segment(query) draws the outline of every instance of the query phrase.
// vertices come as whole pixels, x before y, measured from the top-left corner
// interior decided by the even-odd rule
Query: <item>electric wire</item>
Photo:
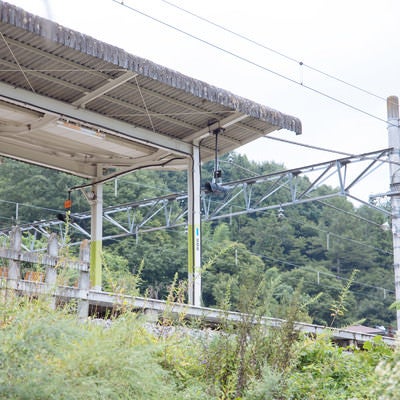
[[[165,0],[159,0],[165,3],[214,26],[229,33],[253,44],[278,55],[286,59],[323,75],[376,98],[386,101],[386,99],[369,91],[341,79],[296,59],[252,39],[205,18],[198,15],[177,5]],[[18,69],[0,69],[1,72],[6,72],[15,71],[22,72],[26,78],[32,90],[35,91],[25,75],[28,72],[75,72],[73,71],[87,72],[92,73],[93,69],[76,68],[50,69],[32,69],[22,68],[17,61]],[[112,0],[115,2],[130,9],[167,26],[173,29],[178,30],[182,33],[189,35],[189,33],[182,31],[175,27],[135,9],[126,5],[122,1]],[[123,68],[99,68],[95,71],[104,72],[127,71]],[[212,44],[195,37],[198,40],[205,42],[209,45],[213,45]],[[380,118],[368,113],[366,113],[375,118]],[[299,82],[295,81],[293,82],[299,84]],[[303,84],[300,85],[307,87]],[[357,110],[362,112],[362,110]]]
[[[165,161],[149,165],[131,168],[131,169],[114,174],[111,176],[107,177],[88,183],[74,186],[69,188],[68,192],[85,188],[110,181],[118,177],[126,175],[137,170],[140,170],[155,167],[163,167],[167,165],[171,162],[180,159],[182,159],[182,157],[175,157]]]
[[[337,150],[330,149],[318,146],[307,144],[305,144],[281,138],[274,137],[269,135],[266,135],[262,137],[266,139],[267,139],[281,142],[295,145],[316,150],[337,154],[343,155],[347,157],[354,157],[355,155],[350,153]]]
[[[358,111],[360,111],[372,117],[382,120],[382,121],[387,122],[387,121],[379,118],[363,111],[339,100],[327,95],[320,93],[336,101],[338,101],[345,105],[349,106],[354,109]],[[363,91],[368,94],[374,95],[376,97],[380,97],[368,92],[363,90],[364,89],[359,88],[340,80],[340,79],[333,77],[318,70],[314,69],[318,72],[323,74],[333,79],[335,79]],[[253,63],[251,62],[251,61],[241,57],[223,49],[220,49],[232,55],[234,55],[245,61]],[[383,289],[385,288],[381,288],[370,285],[362,284],[364,283],[357,282],[358,284],[378,289]],[[351,154],[335,151],[330,151],[335,153],[340,154],[350,155]],[[207,44],[211,45],[215,48],[215,45],[213,45],[198,38],[198,40],[200,40]],[[280,76],[286,79],[291,79],[277,73]],[[45,209],[47,208],[42,207],[32,206],[30,207],[41,208]],[[309,87],[305,86],[307,88],[315,91],[315,90]],[[268,69],[262,67],[262,66],[258,66],[260,67],[267,70],[268,71]],[[166,3],[170,3],[164,0],[160,0],[165,2]],[[182,33],[189,34],[180,30]],[[329,151],[331,150],[324,149],[324,151]],[[295,83],[299,83],[293,80],[291,80]],[[51,209],[46,209],[48,210],[57,211]],[[307,67],[313,69],[312,67],[309,66]],[[337,276],[332,274],[332,276],[338,277]],[[390,293],[392,291],[386,290]],[[253,64],[257,66],[258,65],[254,63]],[[318,150],[322,150],[320,147]],[[163,22],[156,20],[161,23]],[[268,72],[273,72],[274,71],[270,71]],[[275,138],[270,138],[273,139],[277,139]],[[175,28],[173,29],[177,29],[179,28]],[[319,93],[319,91],[315,92]],[[34,91],[33,87],[32,90]],[[303,62],[302,65],[304,65]],[[22,69],[21,72],[23,72]],[[28,83],[29,85],[29,80]],[[20,204],[23,205],[25,204]],[[25,205],[28,206],[30,205]],[[340,210],[343,211],[345,210]],[[324,272],[319,272],[322,273]]]
[[[150,114],[140,86],[138,81],[137,76],[134,76],[134,79],[139,93],[145,110],[151,126],[153,133],[156,133],[155,127],[153,123],[153,120]]]
[[[359,246],[371,249],[379,253],[389,255],[389,256],[393,255],[393,252],[382,249],[365,243],[346,236],[340,235],[336,233],[326,230],[310,224],[306,224],[306,223],[287,216],[285,218],[296,223],[300,223],[300,224],[309,226],[318,231],[322,232],[327,235],[330,235],[340,240],[347,242],[351,242]],[[381,229],[381,225],[375,222],[347,211],[334,206],[331,207],[335,210],[344,213],[358,219],[361,219],[362,221],[375,226]],[[260,212],[263,214],[270,213],[270,211],[265,210]],[[279,238],[279,235],[269,234]],[[326,206],[330,206],[329,204],[321,203]]]
[[[320,271],[316,269],[290,262],[284,260],[261,254],[250,252],[252,254],[258,257],[270,260],[281,264],[296,268],[296,269],[301,270],[328,276],[341,280],[345,282],[349,282],[350,280],[349,278],[341,276],[340,274],[335,274],[323,271]],[[352,283],[357,285],[375,289],[380,290],[384,290],[388,293],[395,294],[394,290],[389,289],[382,287],[369,284],[355,280],[352,280]]]
[[[330,204],[325,202],[319,201],[325,206],[330,207],[341,213],[344,213],[353,217],[360,219],[365,222],[372,224],[378,227],[381,225],[373,221],[367,219],[358,215],[342,209]],[[351,241],[356,244],[374,249],[382,252],[382,250],[347,237],[345,238],[332,232],[325,231],[317,227],[313,227],[318,230],[322,231],[326,234],[331,234],[336,237],[342,240]],[[59,210],[52,209],[48,208],[35,206],[31,205],[21,204],[25,206],[34,208],[43,209],[55,212],[59,212]],[[15,205],[20,203],[18,203],[8,201],[0,200],[0,202],[15,204]],[[237,167],[237,164],[230,161],[224,161],[223,161],[236,167]],[[257,174],[255,172],[250,170],[243,167],[244,170],[253,174]],[[145,186],[142,184],[138,183],[134,183],[140,186]],[[388,252],[385,251],[386,254],[393,254]],[[298,223],[300,221],[294,221]]]
[[[16,56],[12,50],[8,42],[1,31],[0,30],[0,35],[10,53],[14,60],[27,83],[33,93],[36,93],[31,83],[23,69]]]
[[[324,230],[316,226],[308,224],[307,226],[311,227],[316,230],[333,236],[341,240],[346,241],[350,241],[360,246],[372,249],[384,254],[392,255],[393,253],[364,243],[356,240],[349,237],[342,236],[330,231]],[[334,206],[327,204],[323,204],[326,206],[330,206],[337,211],[342,213],[346,213],[352,217],[360,219],[369,224],[373,224],[381,229],[381,225],[372,221]],[[39,209],[43,209],[47,211],[60,212],[59,210],[51,209],[48,208],[29,205],[25,205],[26,207],[30,207]],[[286,216],[284,217],[288,220],[305,225],[305,222],[300,221],[290,217]],[[129,182],[142,187],[148,187],[153,188],[155,187],[134,182]],[[4,202],[11,203],[16,205],[21,203],[17,203],[1,200],[0,202]],[[267,213],[267,211],[261,211],[261,213]],[[6,218],[8,219],[12,220],[12,218]],[[4,216],[3,219],[6,219]],[[279,236],[275,235],[277,237]]]
[[[365,222],[367,222],[367,223],[375,226],[381,228],[381,224],[375,222],[359,215],[352,213],[349,211],[342,209],[324,201],[320,200],[315,200],[315,201],[320,203],[325,206],[333,209],[347,215]]]
[[[327,201],[315,199],[314,201],[321,204],[325,206],[336,210],[352,217],[368,223],[370,224],[381,228],[381,224],[375,222],[359,215],[353,213],[349,211],[342,209],[327,202]],[[285,188],[290,191],[290,188],[286,185],[284,185]],[[309,195],[304,195],[309,198],[311,197]],[[379,210],[379,211],[383,212],[380,210]]]
[[[358,245],[359,246],[367,248],[376,251],[381,254],[385,254],[390,256],[393,255],[393,252],[382,249],[356,240],[352,238],[343,236],[330,231],[326,231],[316,226],[311,225],[307,225],[314,229],[324,233],[327,235],[329,234],[334,237],[342,241],[348,242],[349,241]],[[381,229],[381,225],[367,219],[360,217],[364,222],[370,223],[377,226]],[[262,214],[270,213],[270,210],[263,210],[258,212]],[[280,239],[280,235],[275,235],[270,232],[269,235]],[[357,218],[359,217],[355,214],[348,213],[353,217]],[[305,223],[292,219],[293,220],[298,223],[302,223],[304,225]],[[338,211],[345,211],[338,208],[334,207]],[[292,218],[286,216],[285,218],[290,219]]]
[[[323,275],[330,276],[343,281],[348,281],[349,279],[340,275],[317,270],[294,263],[264,255],[262,255],[252,252],[249,253],[256,256],[262,258],[268,259],[286,265],[308,271],[308,272],[317,273]],[[392,290],[381,287],[376,286],[353,280],[353,283],[357,283],[358,285],[375,289],[379,290],[383,290],[387,293],[394,293]],[[169,227],[165,229],[168,231],[177,231]],[[150,247],[156,247],[156,245],[150,245]],[[116,241],[115,239],[111,239],[112,241]],[[168,247],[174,247],[172,246],[165,246]],[[332,287],[336,289],[338,288]]]
[[[204,44],[244,62],[270,73],[294,84],[305,88],[314,93],[322,96],[344,106],[387,124],[395,125],[390,122],[369,112],[326,93],[320,90],[304,84],[277,71],[271,69],[236,53],[197,36],[173,25],[157,18],[129,5],[125,4],[123,0],[111,0],[115,3],[126,8],[131,11],[141,15],[156,22]]]
[[[350,279],[339,274],[330,273],[302,265],[266,255],[248,251],[252,255],[279,263],[283,265],[286,265],[300,270],[327,276],[346,282],[350,282]],[[387,293],[394,294],[394,290],[385,288],[386,287],[377,286],[355,280],[352,280],[353,284],[357,284],[357,285],[378,290],[383,290]],[[146,247],[153,248],[158,248],[156,244],[151,244]],[[204,242],[212,245],[216,243],[211,241],[204,241]],[[173,244],[165,246],[168,248],[174,248]],[[170,228],[165,229],[171,231],[175,229]],[[336,289],[338,287],[332,287]]]
[[[358,245],[358,246],[368,248],[382,254],[385,254],[390,256],[393,255],[393,252],[385,250],[382,249],[359,241],[354,239],[347,236],[340,235],[336,233],[329,231],[323,229],[313,225],[304,223],[287,216],[285,216],[285,220],[286,219],[305,225],[323,233],[327,235],[329,235],[335,237],[335,238],[345,242],[351,242]],[[273,235],[271,232],[270,235],[276,237],[281,237],[278,235]]]
[[[340,235],[335,233],[318,227],[310,224],[306,224],[306,223],[287,216],[285,216],[285,218],[296,223],[300,224],[305,225],[311,228],[324,233],[327,235],[331,235],[339,239],[344,241],[348,241],[364,247],[369,248],[372,250],[389,255],[393,255],[393,252],[384,250],[380,248],[364,243],[354,239],[347,236]],[[367,220],[364,222],[373,223],[373,221],[372,221]],[[376,225],[381,229],[381,225],[377,224]]]
[[[311,149],[321,151],[337,154],[343,155],[347,157],[356,157],[357,155],[350,153],[345,152],[327,148],[308,144],[298,142],[286,139],[275,137],[266,134],[263,138],[290,144]],[[374,160],[382,162],[380,163],[385,163],[395,165],[400,165],[400,163],[395,161],[379,158],[381,157],[364,157],[363,160]],[[391,149],[386,149],[389,150]]]
[[[254,177],[258,176],[258,174],[254,171],[248,169],[237,164],[232,162],[233,161],[225,160],[219,160],[220,163],[224,163],[233,165],[237,168],[239,168],[249,173]]]
[[[364,217],[358,215],[350,212],[346,210],[341,209],[326,202],[324,202],[320,200],[317,200],[322,204],[325,206],[330,207],[338,211],[339,212],[344,213],[358,219],[378,227],[379,228],[381,228],[381,225]],[[371,246],[355,240],[351,238],[343,238],[340,236],[332,232],[329,232],[325,231],[324,233],[326,234],[330,233],[333,235],[331,236],[336,236],[342,239],[343,240],[349,240],[359,245],[363,245],[365,246],[382,252],[382,250],[377,248],[371,247]],[[232,165],[237,166],[236,164],[231,161],[220,160],[222,161]],[[243,167],[243,168],[246,172],[250,172],[252,174],[256,175],[256,173],[255,172],[250,170]],[[393,254],[388,252],[387,252],[385,251],[386,254]]]
[[[0,203],[3,203],[16,205],[25,207],[39,209],[54,212],[59,212],[59,210],[46,207],[38,206],[30,204],[23,203],[0,199]]]
[[[380,224],[370,220],[346,210],[337,207],[325,201],[315,200],[315,201],[319,202],[323,205],[331,208],[337,210],[337,211],[358,219],[378,227],[380,227]],[[57,212],[61,212],[58,210],[52,209],[20,203],[2,200],[0,202],[15,204],[19,204],[23,206],[47,210]],[[229,165],[232,165],[237,168],[239,167],[247,172],[251,173],[253,176],[257,176],[257,173],[239,165],[231,161],[220,160],[220,161]],[[129,182],[129,183],[145,187],[152,187],[143,183],[135,182]],[[86,184],[77,186],[70,189],[75,189],[92,185],[94,183],[89,183],[91,184]],[[123,175],[124,175],[129,173],[125,171]],[[128,181],[125,182],[128,183]]]
[[[323,205],[336,210],[352,217],[360,220],[375,226],[381,228],[381,224],[378,223],[361,216],[340,208],[331,204],[326,201],[318,200],[313,200],[320,203]],[[239,165],[233,162],[229,161],[221,160],[222,162],[230,164],[234,166],[235,167],[239,167]],[[246,171],[249,172],[255,176],[260,176],[255,172],[245,168],[242,168]],[[288,190],[290,190],[290,188],[286,186],[283,186]],[[245,209],[244,207],[236,206],[239,208]],[[215,203],[221,203],[219,202],[214,200]],[[265,211],[260,211],[263,212],[267,212]],[[305,197],[309,197],[311,196],[307,196]]]
[[[260,258],[265,259],[284,265],[295,268],[297,270],[305,271],[310,273],[322,275],[329,277],[331,277],[344,282],[349,282],[350,279],[341,275],[323,271],[295,263],[273,257],[249,251],[250,254]],[[374,289],[378,291],[383,291],[384,294],[389,295],[393,295],[395,294],[394,290],[385,288],[386,287],[372,285],[367,283],[356,280],[352,280],[352,285],[349,292],[356,293],[361,293],[364,297],[375,298],[377,297],[358,289],[353,287],[356,285],[370,289]],[[316,284],[319,286],[328,287],[336,290],[340,290],[340,288],[334,286],[328,285],[325,283],[321,282]],[[158,248],[157,244],[152,244],[145,246],[148,248]],[[167,249],[176,248],[175,246],[171,244],[166,246]],[[205,243],[214,244],[214,242],[210,241],[205,241]],[[315,280],[308,280],[308,282],[315,283]],[[171,228],[167,228],[167,230],[171,230]]]
[[[331,204],[326,201],[319,200],[315,200],[315,201],[320,203],[325,206],[333,209],[337,211],[345,214],[362,221],[375,226],[379,228],[381,228],[381,224],[378,223],[374,221],[368,219],[359,215],[346,210],[340,208]],[[220,160],[223,162],[228,163],[236,167],[240,167],[239,165],[231,161]],[[242,168],[246,171],[249,172],[255,176],[258,176],[255,172],[245,168]],[[286,189],[290,190],[291,189],[286,186],[285,185]],[[260,211],[263,212],[268,212],[266,211]]]
[[[355,85],[323,71],[285,54],[255,40],[235,31],[188,10],[171,2],[167,0],[159,0],[162,2],[181,11],[198,19],[220,29],[237,37],[261,48],[277,55],[287,60],[295,63],[301,66],[301,67],[305,67],[324,76],[337,81],[345,85],[381,100],[386,101],[385,98],[372,92]]]
[[[316,199],[315,202],[318,202],[326,206],[341,212],[368,223],[375,226],[380,227],[381,227],[381,224],[377,223],[359,215],[350,212],[346,210],[341,209],[331,204],[326,201]],[[290,191],[290,188],[285,185],[284,186],[285,188]],[[248,170],[247,171],[253,173],[251,174],[256,174],[252,171]],[[310,196],[306,194],[305,197],[311,198],[310,197]],[[237,165],[231,162],[230,163],[236,166]],[[379,160],[382,161],[387,161],[385,160]],[[379,211],[383,212],[380,210],[379,210]]]

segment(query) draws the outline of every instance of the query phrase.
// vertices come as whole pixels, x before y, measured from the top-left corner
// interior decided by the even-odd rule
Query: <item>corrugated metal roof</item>
[[[9,156],[60,169],[83,176],[95,176],[98,163],[108,167],[130,168],[139,165],[166,165],[177,168],[186,168],[187,163],[180,155],[188,156],[186,145],[201,138],[201,156],[203,160],[212,159],[214,154],[214,136],[206,133],[220,126],[225,129],[219,137],[219,153],[226,153],[275,130],[284,128],[301,134],[300,120],[221,89],[128,53],[121,49],[32,14],[0,0],[0,153]]]

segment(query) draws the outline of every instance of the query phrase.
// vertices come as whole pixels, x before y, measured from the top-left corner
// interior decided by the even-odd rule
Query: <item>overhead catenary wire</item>
[[[273,257],[249,251],[250,254],[260,258],[269,260],[283,265],[287,265],[296,269],[297,270],[304,271],[321,275],[333,278],[344,282],[348,282],[351,280],[349,278],[341,275],[328,272],[324,271],[314,268]],[[379,291],[383,291],[387,294],[392,295],[394,294],[394,290],[385,288],[385,287],[373,285],[363,282],[356,280],[352,280],[352,286],[356,285],[367,288],[372,289]],[[334,286],[330,286],[325,283],[320,282],[318,286],[333,288],[331,289],[340,290],[340,288]],[[353,287],[349,291],[355,293],[361,293],[365,296],[366,295],[365,291],[358,290]],[[158,245],[152,244],[146,246],[149,248],[156,248]],[[177,247],[171,244],[166,246],[166,248],[172,249]],[[209,242],[205,241],[205,243],[214,243],[210,241]],[[138,243],[135,243],[135,247],[139,245]],[[168,230],[172,230],[169,227]],[[374,295],[369,297],[375,297]],[[308,281],[311,282],[316,282],[314,281]]]
[[[249,254],[253,255],[260,258],[269,260],[280,264],[289,266],[294,268],[300,270],[312,273],[317,273],[321,275],[331,277],[344,282],[348,282],[351,280],[349,278],[342,275],[324,271],[314,268],[308,266],[302,265],[281,259],[249,251]],[[375,289],[379,291],[384,291],[388,294],[394,294],[394,290],[383,287],[370,284],[356,280],[352,280],[352,284],[368,288]],[[155,248],[158,246],[154,244],[146,245],[149,248]],[[176,245],[166,245],[167,248],[175,248],[176,250]],[[353,288],[349,290],[352,292],[362,292]],[[213,244],[215,242],[207,241],[206,239],[205,243]],[[140,246],[136,241],[134,246]],[[338,289],[337,287],[329,286],[330,288]],[[320,283],[321,286],[327,286],[326,284]],[[167,228],[167,230],[171,230],[171,228]],[[116,240],[112,239],[114,241]],[[365,294],[365,292],[362,293]]]
[[[356,240],[352,238],[343,236],[331,231],[325,230],[313,225],[307,225],[314,229],[322,232],[327,235],[329,234],[338,239],[344,241],[349,241],[360,246],[374,250],[384,254],[390,255],[394,254],[390,251],[387,251]],[[365,218],[333,206],[331,207],[339,212],[343,212],[348,215],[361,220],[365,222],[373,225],[381,229],[381,225]],[[262,211],[258,211],[258,213],[265,214],[271,212],[270,210],[264,210]],[[305,223],[289,218],[289,220],[292,220],[298,223],[302,223],[304,225]],[[330,206],[328,203],[320,202],[325,206]],[[272,235],[275,237],[279,237],[279,235]]]
[[[325,230],[317,226],[309,224],[306,226],[309,226],[316,230],[324,233],[325,234],[329,234],[338,239],[344,241],[349,241],[360,246],[374,250],[384,254],[390,255],[394,254],[392,252],[384,250],[363,242],[354,239],[346,236],[341,235],[331,231]],[[331,204],[325,202],[319,201],[322,205],[349,216],[362,221],[366,223],[374,226],[379,229],[382,229],[382,225],[366,218],[335,206]],[[303,225],[305,224],[305,222],[299,221],[291,217],[287,217],[287,219]],[[259,211],[259,213],[264,214],[270,213],[270,210],[266,210],[262,211]],[[218,205],[219,201],[212,200]],[[279,235],[274,235],[277,237]]]
[[[295,263],[286,261],[281,259],[272,258],[272,257],[251,252],[253,254],[262,258],[266,258],[284,264],[286,264],[292,267],[299,268],[309,269],[308,267],[305,267]],[[360,245],[370,247],[374,249],[379,250],[377,248],[365,244],[346,237],[347,238],[343,238],[342,236],[329,232],[331,234],[342,240],[350,240]],[[315,270],[311,268],[310,271],[332,276],[338,279],[344,280],[344,281],[349,279],[337,274],[330,274],[322,271]],[[355,281],[353,282],[363,286],[367,286],[378,289],[385,290],[388,294],[391,290],[371,285],[361,282]],[[312,227],[326,233],[328,232],[316,227]],[[296,222],[300,222],[290,218],[288,218]],[[171,230],[169,227],[167,230]],[[142,232],[145,233],[147,232]]]
[[[354,239],[347,236],[340,235],[334,232],[329,231],[310,224],[307,224],[307,226],[311,227],[311,228],[324,233],[328,235],[328,234],[333,236],[339,239],[344,241],[348,241],[364,247],[369,248],[376,251],[380,253],[383,253],[389,255],[393,255],[393,252],[384,250],[380,248],[364,243]],[[300,221],[290,217],[285,217],[288,219],[297,223],[304,225],[306,225],[306,223],[302,221]],[[380,229],[382,229],[380,224],[378,224],[372,221],[362,218],[364,221],[375,225]],[[356,217],[355,214],[354,217]]]
[[[313,145],[301,143],[281,138],[274,137],[269,135],[266,135],[262,137],[266,139],[267,139],[295,145],[311,149],[316,150],[342,155],[348,157],[352,157],[355,155],[350,153],[341,151]]]
[[[302,265],[284,260],[262,254],[255,253],[250,251],[250,254],[261,258],[266,259],[304,271],[316,274],[335,278],[336,280],[340,280],[344,282],[348,282],[350,278],[337,274],[331,273]],[[384,296],[388,295],[392,295],[394,291],[381,286],[377,286],[355,280],[352,281],[353,285],[351,286],[357,285],[361,287],[369,288],[384,292]],[[337,290],[339,288],[319,281],[318,286],[331,288]],[[354,293],[358,292],[363,293],[364,297],[366,294],[364,291],[358,290],[353,287],[350,290],[350,292]],[[376,298],[376,296],[370,295],[366,297]],[[150,245],[150,248],[156,246],[154,245]],[[313,281],[307,280],[309,282],[315,282],[313,279]],[[166,246],[171,248],[175,246]],[[171,231],[171,228],[166,229]],[[111,239],[114,241],[116,239]]]
[[[302,67],[307,68],[333,80],[335,80],[345,85],[371,96],[384,101],[388,100],[381,96],[363,88],[319,69],[304,62],[275,49],[247,36],[208,19],[169,1],[165,0],[159,0],[162,2],[181,11],[213,26],[261,48],[277,55],[287,60],[298,64]],[[92,73],[94,69],[80,68],[34,68],[36,69],[24,68],[17,63],[20,68],[14,69],[0,69],[0,72],[18,71],[23,73],[36,72],[75,72],[75,71]],[[120,71],[125,72],[127,68],[101,68],[93,68],[99,72],[116,72]],[[122,5],[125,5],[123,1],[112,0]]]
[[[317,202],[329,208],[331,208],[337,211],[367,223],[375,226],[381,229],[381,224],[378,223],[374,221],[368,219],[360,215],[351,212],[340,208],[331,204],[326,201],[320,200],[314,200]],[[235,166],[235,168],[239,166],[235,163],[227,161],[223,161],[223,162],[228,163]],[[253,171],[243,168],[245,170],[253,174],[253,176],[257,176],[257,174]],[[263,212],[267,212],[265,211],[260,211]]]
[[[265,255],[261,254],[253,253],[251,252],[253,255],[279,263],[287,265],[296,269],[315,273],[319,273],[321,275],[326,275],[345,282],[349,282],[351,280],[347,277],[344,277],[339,274],[335,274],[323,271],[309,267],[300,265],[295,263]],[[394,295],[394,290],[361,282],[356,280],[352,280],[352,283],[357,285],[375,289],[380,290],[384,290],[388,293],[393,293]]]
[[[375,222],[353,213],[346,210],[344,210],[333,205],[325,202],[320,202],[325,206],[327,206],[332,208],[340,212],[361,220],[370,224],[372,224],[380,228],[382,226],[381,225]],[[349,240],[360,245],[361,245],[372,248],[376,250],[383,251],[372,246],[363,243],[350,238],[343,238],[333,232],[329,232],[332,235],[344,240]],[[242,168],[247,171],[245,172],[251,172],[249,173],[255,174],[255,172],[250,170],[246,168]],[[236,166],[236,164],[232,162],[227,161],[227,163]],[[37,207],[30,205],[26,205],[32,207],[46,209],[43,207]],[[4,202],[16,204],[17,203],[6,201],[2,201]],[[47,210],[53,211],[57,211],[59,210],[48,209]],[[321,230],[316,227],[314,228],[319,230]],[[140,185],[142,185],[139,183],[134,183]],[[323,232],[328,233],[327,230]],[[385,252],[385,253],[390,254],[389,252]]]
[[[17,205],[25,207],[33,208],[43,210],[54,212],[59,212],[59,210],[51,208],[46,207],[38,206],[31,204],[22,203],[14,201],[4,200],[0,199],[0,203],[10,204]]]
[[[359,215],[344,209],[338,207],[332,204],[317,200],[324,206],[329,207],[339,212],[360,220],[369,224],[371,224],[381,229],[381,224],[377,223]],[[382,250],[366,244],[351,238],[344,238],[336,233],[332,232],[325,231],[317,227],[313,227],[320,231],[322,231],[326,234],[330,233],[333,236],[335,236],[343,240],[348,240],[359,245],[378,250],[382,253]],[[29,205],[25,206],[30,207],[44,209],[51,211],[60,211],[48,208]],[[255,172],[247,169],[248,168],[243,168],[247,172],[251,172],[249,173],[255,174]],[[137,182],[130,182],[136,185],[143,186],[146,186],[142,184]],[[0,200],[1,201],[7,203],[17,204],[18,203],[8,201]],[[236,164],[232,162],[225,162],[231,165],[236,166]],[[384,251],[386,254],[392,254],[389,252]],[[71,189],[77,189],[75,187]],[[86,184],[82,186],[87,186]],[[299,222],[298,220],[294,222]]]
[[[295,63],[301,66],[309,69],[333,80],[335,80],[345,85],[381,100],[386,101],[386,98],[353,84],[346,81],[331,74],[327,73],[304,62],[272,48],[243,34],[237,32],[213,21],[197,14],[182,7],[170,1],[166,0],[159,0],[162,2],[183,12],[196,18],[213,26],[256,46],[275,54],[287,60]]]
[[[313,145],[302,143],[286,139],[275,137],[268,135],[266,135],[262,137],[266,139],[267,139],[281,142],[294,145],[311,149],[315,150],[322,151],[334,154],[338,154],[343,155],[347,157],[354,157],[357,155],[350,153],[341,151]],[[364,159],[374,160],[378,160],[378,158],[380,162],[395,165],[400,165],[400,163],[387,159],[388,160],[375,157],[371,158],[372,157],[365,157]]]
[[[381,228],[381,224],[378,223],[374,221],[368,219],[362,216],[343,209],[336,206],[327,202],[328,201],[318,200],[313,200],[323,205],[324,206],[334,209],[347,215],[365,222],[375,226],[379,228]],[[236,163],[223,160],[223,162],[234,166],[235,167],[242,167],[237,164]],[[258,176],[259,175],[255,172],[245,168],[242,168],[246,171],[250,173],[254,176]],[[285,187],[289,190],[290,190],[286,185]],[[262,212],[266,212],[268,211],[264,211]]]
[[[228,160],[219,160],[220,163],[224,163],[228,164],[233,165],[237,168],[239,168],[249,173],[253,176],[255,177],[259,175],[254,171],[252,171],[233,162]]]
[[[341,240],[350,241],[358,245],[373,249],[378,251],[382,253],[391,254],[392,253],[375,247],[356,240],[348,237],[344,237],[333,232],[325,230],[313,225],[309,225],[314,229],[324,233],[329,234]],[[325,202],[320,202],[325,206],[329,207],[339,212],[373,225],[381,229],[381,224],[375,222],[363,217],[358,215]],[[54,212],[61,212],[58,210],[36,206],[26,204],[20,204],[25,206]],[[137,182],[128,182],[142,187],[147,187],[154,188],[154,187]],[[304,226],[305,222],[296,220],[293,218],[286,216],[288,220],[303,224]],[[19,204],[15,202],[0,200],[0,202],[8,203],[13,204]],[[268,211],[261,211],[261,213],[266,214]],[[253,172],[249,170],[245,169],[246,171]]]
[[[284,74],[267,67],[229,50],[184,30],[167,22],[153,16],[132,6],[125,4],[123,0],[112,0],[113,2],[125,7],[129,10],[143,16],[195,40],[244,62],[270,73],[294,84],[305,88],[314,93],[322,96],[347,107],[353,110],[385,123],[386,124],[393,124],[385,119],[375,115],[369,112],[351,104],[343,100],[339,99],[320,90],[291,78]]]

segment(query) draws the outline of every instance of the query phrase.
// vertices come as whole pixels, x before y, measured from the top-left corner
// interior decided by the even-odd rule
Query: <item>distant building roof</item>
[[[346,330],[360,333],[371,334],[384,334],[386,330],[382,329],[369,327],[362,325],[352,325],[354,326],[349,326],[345,328]]]

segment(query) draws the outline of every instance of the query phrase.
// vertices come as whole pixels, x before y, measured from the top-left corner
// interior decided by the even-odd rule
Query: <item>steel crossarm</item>
[[[230,182],[223,185],[227,192],[223,195],[208,194],[204,189],[201,193],[202,209],[202,221],[210,221],[251,213],[266,211],[308,202],[326,199],[337,196],[349,197],[378,210],[387,212],[350,194],[350,190],[363,179],[386,162],[391,149],[386,149],[377,151],[289,170],[276,172]],[[168,195],[107,207],[103,209],[104,227],[104,239],[108,239],[132,235],[136,235],[140,232],[147,232],[187,225],[187,193],[172,193]],[[42,235],[48,236],[52,231],[59,230],[63,242],[65,223],[56,219],[52,219],[19,225],[22,231],[30,232],[33,236]],[[87,238],[91,236],[84,227],[84,222],[91,219],[90,212],[70,214],[73,222],[69,224],[70,234],[77,233]],[[314,193],[317,188],[336,177],[338,190],[322,196]],[[368,162],[367,166],[352,179],[348,183],[350,166],[360,162]],[[11,228],[2,228],[0,234],[7,235]],[[118,233],[108,231],[110,226],[119,229]],[[280,197],[276,197],[280,192],[284,192]],[[308,179],[300,180],[300,176]]]

